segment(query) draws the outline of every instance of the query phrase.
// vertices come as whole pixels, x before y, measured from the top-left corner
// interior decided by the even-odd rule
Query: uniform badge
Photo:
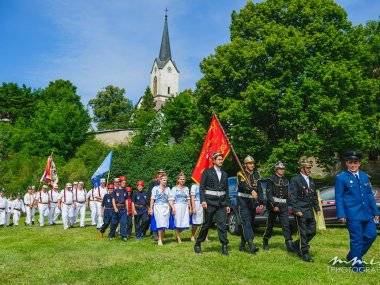
[[[120,196],[120,193],[116,193],[116,196]]]
[[[350,183],[353,183],[352,179],[351,181],[350,179]]]

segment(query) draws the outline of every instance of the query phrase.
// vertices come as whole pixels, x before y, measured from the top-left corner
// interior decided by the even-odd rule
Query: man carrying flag
[[[87,193],[87,200],[90,207],[91,213],[92,225],[96,225],[96,229],[100,229],[103,223],[102,213],[101,210],[102,206],[101,206],[104,195],[107,194],[107,188],[106,184],[109,182],[104,179],[105,178],[101,178],[105,173],[109,173],[112,161],[112,152],[111,150],[102,163],[91,177],[92,184],[94,185],[93,189]]]
[[[50,185],[56,184],[58,183],[58,179],[57,170],[51,154],[48,158],[45,168],[44,172],[40,180],[40,182],[42,182],[46,183]]]

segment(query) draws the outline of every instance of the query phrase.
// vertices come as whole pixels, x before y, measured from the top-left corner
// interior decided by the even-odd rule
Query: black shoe
[[[295,248],[294,244],[293,244],[292,240],[287,240],[285,243],[287,251],[290,252],[296,253],[297,251]]]
[[[243,252],[245,249],[245,247],[246,243],[242,241],[241,241],[239,245],[239,251]]]
[[[268,239],[264,238],[263,241],[263,250],[268,251],[269,249]]]
[[[201,252],[201,245],[199,244],[195,244],[194,247],[194,251],[196,254],[200,254]]]
[[[32,221],[32,225],[36,224],[34,223],[36,222]]]
[[[222,245],[222,247],[221,251],[222,255],[228,256],[229,255],[227,245]]]
[[[253,242],[248,242],[249,252],[249,253],[254,254],[259,251],[259,248],[254,245]]]
[[[314,261],[311,256],[307,253],[303,254],[301,258],[302,258],[303,261],[308,262],[313,262]]]

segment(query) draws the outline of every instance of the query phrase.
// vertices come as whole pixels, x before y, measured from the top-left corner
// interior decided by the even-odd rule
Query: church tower
[[[179,71],[175,63],[172,59],[169,36],[168,25],[168,20],[167,11],[166,9],[164,27],[162,37],[161,45],[159,55],[154,61],[153,66],[151,71],[150,86],[151,91],[153,95],[156,106],[156,110],[158,110],[164,105],[166,100],[177,95],[179,91]]]

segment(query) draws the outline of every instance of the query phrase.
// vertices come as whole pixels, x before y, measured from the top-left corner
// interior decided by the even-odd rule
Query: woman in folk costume
[[[191,214],[192,212],[191,220],[192,226],[191,241],[195,241],[195,236],[198,228],[202,225],[203,221],[203,207],[201,206],[200,199],[200,193],[199,184],[193,184],[191,187],[190,193],[191,199],[191,210],[192,208]]]
[[[167,175],[162,175],[160,179],[160,184],[153,187],[152,192],[150,203],[150,214],[154,214],[155,223],[158,231],[158,245],[163,246],[163,241],[165,230],[169,228],[170,211],[170,207],[173,208],[173,204],[172,200],[170,196],[171,192],[169,187],[167,185]]]
[[[176,233],[176,239],[178,243],[181,243],[180,233],[185,229],[189,229],[189,223],[190,201],[190,197],[189,188],[185,186],[186,178],[182,171],[178,176],[176,186],[172,188],[171,193],[171,200],[173,201],[174,205],[172,213],[174,217],[174,222]]]

